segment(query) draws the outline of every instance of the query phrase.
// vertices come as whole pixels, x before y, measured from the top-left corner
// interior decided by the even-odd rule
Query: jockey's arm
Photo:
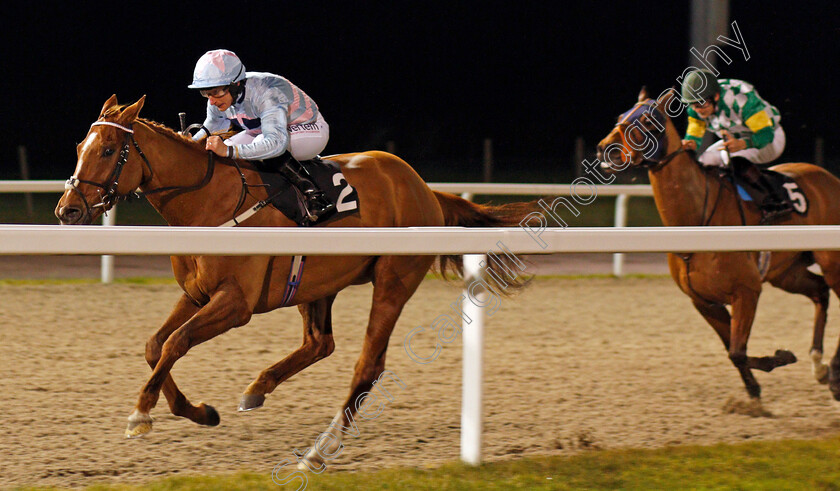
[[[261,131],[263,138],[247,144],[232,144],[234,158],[238,158],[255,160],[272,158],[281,155],[287,150],[289,140],[287,111],[285,107],[274,105],[259,113]]]
[[[209,136],[212,134],[217,134],[229,130],[231,126],[231,122],[214,106],[208,103],[207,111],[207,115],[202,128],[192,136],[192,139],[196,141]],[[209,130],[210,134],[209,134],[204,129]]]
[[[768,114],[769,111],[768,104],[756,95],[754,91],[748,94],[748,99],[742,110],[741,114],[745,125],[749,128],[752,133],[752,137],[747,140],[747,147],[762,148],[772,143],[774,139],[776,125]]]
[[[289,142],[288,125],[288,111],[289,103],[278,88],[268,88],[263,91],[253,89],[253,109],[260,121],[260,130],[263,136],[252,142],[232,145],[232,157],[255,160],[272,158],[281,155],[287,150]]]
[[[693,149],[696,149],[701,143],[706,132],[706,122],[702,119],[699,116],[689,104],[687,111],[688,119],[688,124],[683,142],[685,147],[687,142],[694,142]]]

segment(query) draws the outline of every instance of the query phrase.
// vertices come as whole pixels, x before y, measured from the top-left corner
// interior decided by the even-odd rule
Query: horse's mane
[[[161,123],[156,122],[145,118],[137,118],[138,121],[144,124],[157,133],[168,138],[191,146],[199,149],[204,150],[204,144],[201,142],[193,141],[190,137],[185,136]],[[128,105],[119,105],[110,108],[102,115],[102,119],[106,119],[110,116],[115,116],[122,112]]]
[[[204,151],[204,143],[192,140],[193,139],[180,133],[164,125],[164,124],[143,118],[137,118],[137,120],[145,124],[157,133],[170,139],[178,141],[200,149]]]

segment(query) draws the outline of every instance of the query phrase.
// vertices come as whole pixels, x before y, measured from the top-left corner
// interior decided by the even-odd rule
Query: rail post
[[[614,227],[626,227],[627,219],[627,204],[630,196],[626,194],[620,194],[616,197],[614,220]],[[613,253],[613,275],[617,277],[623,276],[624,253]]]
[[[483,359],[484,329],[484,314],[481,307],[470,300],[471,294],[482,304],[487,300],[488,292],[470,292],[470,285],[477,279],[482,278],[483,268],[482,264],[486,265],[486,257],[481,254],[466,254],[464,260],[465,290],[463,304],[463,311],[465,318],[462,324],[463,357],[461,435],[461,460],[470,465],[479,465],[481,461],[482,433]]]
[[[101,282],[108,284],[112,283],[114,279],[114,255],[101,255]],[[115,204],[107,214],[103,215],[102,222],[102,226],[114,226],[116,223],[116,215],[117,207]]]

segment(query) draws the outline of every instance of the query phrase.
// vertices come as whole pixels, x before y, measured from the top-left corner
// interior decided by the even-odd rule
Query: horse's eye
[[[115,152],[115,150],[111,148],[107,148],[103,150],[103,156],[106,157],[113,155]]]

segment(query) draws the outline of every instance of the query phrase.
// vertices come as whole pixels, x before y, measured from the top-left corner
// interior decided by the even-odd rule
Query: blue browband
[[[628,125],[637,120],[643,115],[647,114],[663,128],[665,127],[665,119],[663,114],[657,109],[656,102],[652,99],[648,99],[645,101],[637,103],[634,107],[619,116],[619,120],[618,125]]]
[[[665,132],[658,128],[664,129],[666,122],[665,117],[657,107],[656,101],[652,99],[648,99],[634,105],[631,109],[619,116],[617,126],[631,126],[647,113],[649,119],[655,122],[657,127],[655,132],[646,131],[643,126],[639,124],[639,129],[655,138],[657,146],[656,150],[651,156],[645,155],[645,159],[651,161],[657,161],[661,159],[666,149],[665,140]]]

